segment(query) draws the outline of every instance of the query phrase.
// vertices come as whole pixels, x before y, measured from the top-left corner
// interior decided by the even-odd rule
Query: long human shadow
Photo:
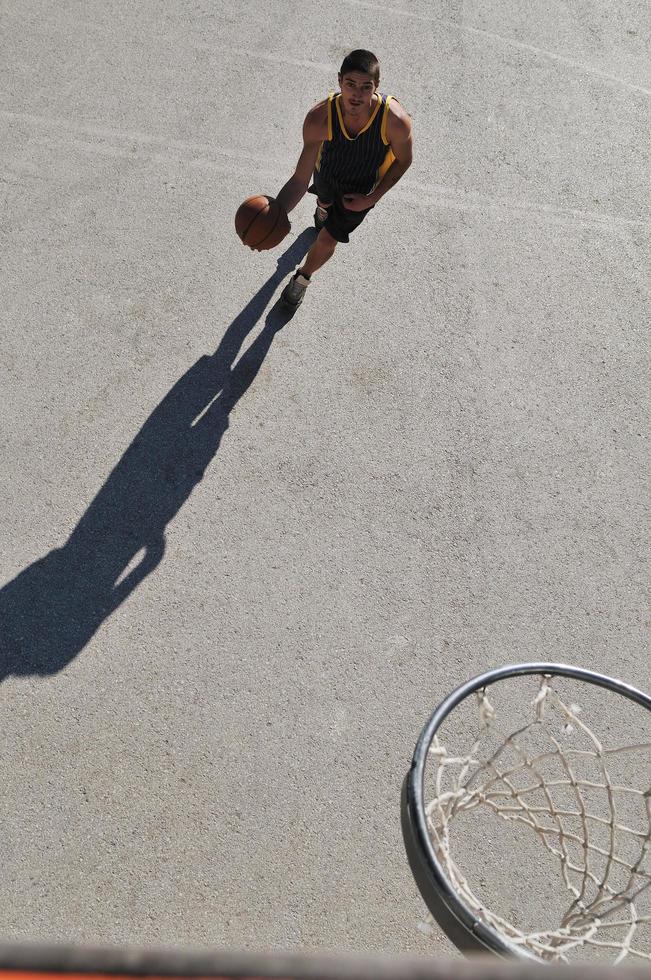
[[[66,544],[33,563],[0,590],[0,681],[9,675],[52,674],[64,668],[85,646],[103,622],[161,562],[165,549],[165,528],[189,496],[217,452],[229,422],[229,414],[256,377],[276,334],[291,317],[276,303],[267,314],[263,330],[235,364],[239,350],[270,301],[279,283],[302,259],[314,239],[314,230],[305,230],[278,260],[276,271],[229,326],[215,353],[201,357],[175,384],[146,421],[82,517]]]

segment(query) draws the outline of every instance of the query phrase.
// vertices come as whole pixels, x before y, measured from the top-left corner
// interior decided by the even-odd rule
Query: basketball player
[[[397,183],[412,163],[412,129],[410,116],[393,97],[379,93],[379,63],[371,52],[359,49],[352,52],[344,59],[338,77],[341,93],[332,93],[308,112],[303,125],[304,146],[293,175],[278,194],[277,200],[287,213],[293,210],[307,191],[318,196],[314,220],[318,235],[303,264],[294,274],[281,294],[282,304],[295,310],[302,301],[313,274],[331,258],[338,243],[348,243],[350,234],[364,219],[369,210]]]

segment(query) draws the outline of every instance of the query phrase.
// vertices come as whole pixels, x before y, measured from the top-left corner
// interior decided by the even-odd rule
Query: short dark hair
[[[379,85],[380,75],[379,62],[375,55],[371,52],[363,49],[356,49],[348,54],[345,58],[341,66],[340,73],[342,76],[347,73],[355,71],[367,74],[371,77],[376,85]]]

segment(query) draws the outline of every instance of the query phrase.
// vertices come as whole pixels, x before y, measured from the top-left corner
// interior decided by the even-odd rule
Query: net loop
[[[439,732],[434,738],[429,753],[434,766],[434,792],[425,809],[431,839],[438,859],[458,896],[474,914],[510,942],[545,960],[566,961],[576,954],[651,962],[651,788],[631,786],[610,774],[615,761],[631,757],[630,769],[647,782],[651,765],[651,744],[638,740],[608,749],[584,719],[581,706],[561,698],[551,675],[539,675],[538,689],[530,702],[533,717],[515,731],[506,734],[498,730],[498,714],[484,687],[476,692],[479,729],[469,752],[447,752]],[[566,907],[553,910],[558,921],[544,930],[526,931],[484,904],[456,863],[452,849],[454,821],[460,814],[476,812],[481,808],[527,828],[556,862],[568,897]],[[482,759],[482,743],[490,734],[491,748]],[[647,752],[647,760],[641,767],[634,753]]]

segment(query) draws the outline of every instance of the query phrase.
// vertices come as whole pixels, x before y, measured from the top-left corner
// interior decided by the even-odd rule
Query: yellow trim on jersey
[[[383,162],[378,169],[376,177],[376,186],[382,179],[395,159],[395,157],[390,147],[389,148]]]
[[[332,101],[334,97],[334,91],[330,91],[328,96],[327,109],[327,140],[332,141]],[[324,143],[326,141],[322,141],[320,145],[315,164],[315,170],[320,170],[321,161]]]
[[[355,137],[350,137],[346,130],[340,106],[341,95],[338,95],[335,100],[339,120],[342,131],[346,139],[353,141],[370,127],[374,120],[382,104],[382,98],[379,94],[377,104],[366,125],[357,133]]]
[[[393,98],[390,94],[386,100],[381,127],[381,136],[382,140],[385,145],[390,145],[387,137],[387,128],[388,120],[389,104]]]

